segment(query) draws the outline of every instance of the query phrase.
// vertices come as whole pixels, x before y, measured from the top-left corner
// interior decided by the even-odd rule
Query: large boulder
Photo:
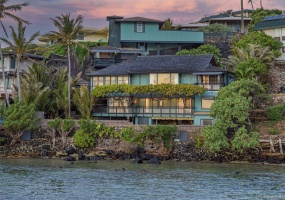
[[[68,147],[67,147],[66,152],[69,156],[69,154],[74,154],[76,151],[74,147],[70,146]]]
[[[63,159],[66,161],[76,161],[76,158],[72,156],[68,156]]]
[[[86,157],[85,156],[83,152],[81,150],[78,154],[78,160],[85,160]]]
[[[138,157],[137,156],[133,162],[134,163],[138,164],[142,164],[143,162],[144,161],[140,158]]]
[[[154,157],[152,158],[146,163],[151,164],[161,164],[160,160],[158,158]]]

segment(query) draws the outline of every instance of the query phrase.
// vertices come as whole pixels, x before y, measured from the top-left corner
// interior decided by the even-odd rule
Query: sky
[[[241,0],[142,0],[138,1],[132,0],[11,0],[5,5],[19,4],[17,3],[29,2],[30,6],[24,7],[21,11],[12,13],[22,18],[31,22],[31,25],[27,25],[27,36],[38,31],[42,34],[46,33],[51,30],[56,30],[54,27],[50,18],[54,18],[63,14],[70,14],[74,17],[81,15],[84,17],[84,27],[90,27],[99,28],[107,26],[106,16],[116,15],[125,17],[125,18],[138,16],[152,19],[163,20],[170,18],[174,24],[186,24],[197,21],[205,15],[230,10],[240,10]],[[285,0],[253,0],[254,8],[260,8],[260,1],[265,9],[276,9],[285,10]],[[5,26],[16,26],[16,23],[8,19],[3,19],[2,21]],[[244,9],[251,9],[251,5],[248,0],[244,0]]]

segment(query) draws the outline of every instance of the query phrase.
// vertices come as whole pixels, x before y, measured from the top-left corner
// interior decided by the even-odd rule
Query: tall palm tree
[[[11,5],[5,6],[5,4],[10,0],[0,0],[0,23],[5,34],[7,37],[7,32],[5,27],[2,21],[3,18],[9,18],[18,21],[20,21],[26,24],[29,24],[29,22],[9,12],[12,11],[21,11],[22,8],[29,5],[29,3],[25,2],[24,3]],[[7,86],[5,77],[4,66],[4,61],[2,51],[1,42],[0,44],[0,53],[2,68],[2,74],[4,86],[5,95],[7,104],[9,107],[9,97],[7,91]]]
[[[51,20],[53,21],[54,25],[58,30],[56,31],[51,31],[43,36],[53,41],[57,41],[57,43],[61,43],[66,48],[68,59],[68,115],[70,118],[71,104],[71,55],[70,57],[71,52],[70,52],[72,48],[75,49],[75,45],[81,45],[75,41],[83,27],[83,16],[79,15],[74,19],[70,18],[70,14],[66,14],[66,15],[57,16],[53,19],[52,17]],[[81,46],[85,48],[82,44]]]
[[[73,99],[78,111],[80,112],[82,118],[85,119],[90,119],[91,115],[92,107],[94,103],[94,98],[91,97],[88,87],[89,86],[83,85],[79,88],[77,88],[76,87],[75,92],[73,96]]]
[[[27,41],[25,37],[25,32],[26,28],[20,20],[18,23],[18,32],[16,32],[12,26],[10,26],[11,30],[11,40],[13,41],[9,41],[8,39],[0,37],[0,41],[1,40],[9,46],[14,54],[16,55],[17,67],[16,71],[17,73],[17,80],[18,96],[20,102],[21,100],[21,96],[20,77],[20,63],[24,56],[24,54],[26,51],[28,47],[32,42],[32,41],[40,35],[40,33],[39,31],[31,35],[29,39]]]

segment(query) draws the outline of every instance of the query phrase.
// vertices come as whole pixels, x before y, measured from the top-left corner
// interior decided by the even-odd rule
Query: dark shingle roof
[[[164,21],[152,19],[140,17],[133,17],[131,18],[119,19],[115,21],[124,22],[141,22],[156,23],[164,23]]]
[[[285,19],[279,19],[277,20],[263,21],[257,24],[253,27],[253,30],[262,30],[270,28],[276,28],[285,27]]]
[[[161,56],[145,56],[137,57],[136,60],[129,60],[121,63],[115,64],[100,70],[91,73],[86,75],[100,76],[113,75],[143,74],[154,73],[183,73],[206,72],[226,72],[226,70],[216,67],[208,67],[211,65],[215,65],[215,60],[213,55],[196,55],[186,56],[166,55]]]

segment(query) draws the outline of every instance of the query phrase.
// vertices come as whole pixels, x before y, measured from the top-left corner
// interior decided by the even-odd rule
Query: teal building
[[[93,110],[93,116],[99,119],[117,119],[128,120],[136,124],[172,124],[209,125],[213,123],[213,119],[209,115],[212,104],[219,90],[231,82],[231,76],[227,71],[221,68],[217,67],[213,55],[178,56],[174,55],[163,55],[158,56],[140,56],[135,59],[112,65],[103,69],[97,70],[89,73],[91,91],[97,86],[103,85],[118,84],[143,85],[153,84],[154,85],[165,83],[176,84],[193,84],[207,89],[203,94],[183,97],[183,98],[175,96],[162,99],[149,94],[144,94],[132,96],[109,95],[99,100]]]

